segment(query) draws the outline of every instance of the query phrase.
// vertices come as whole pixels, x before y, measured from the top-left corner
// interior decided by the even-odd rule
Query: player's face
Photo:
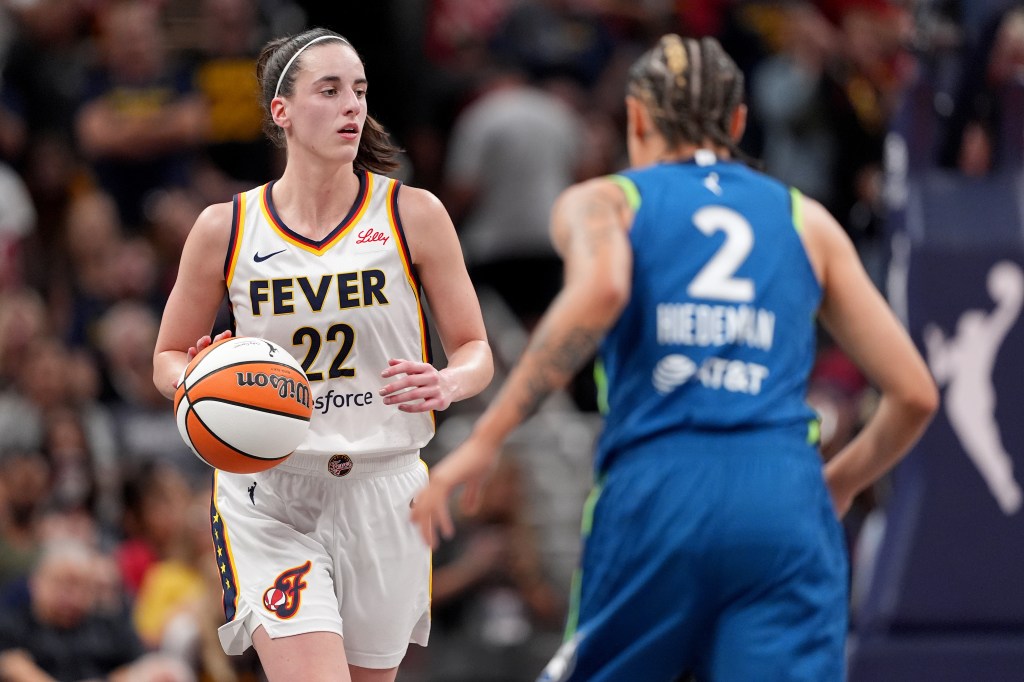
[[[350,47],[338,41],[328,41],[321,45],[313,46],[301,55],[301,69],[296,78],[292,95],[287,98],[287,106],[290,132],[289,145],[297,144],[317,153],[348,164],[354,160],[367,116],[366,99],[367,83],[363,66],[356,52]]]

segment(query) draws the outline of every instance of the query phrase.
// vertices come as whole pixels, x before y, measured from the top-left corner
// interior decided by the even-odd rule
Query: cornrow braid
[[[669,34],[662,37],[656,46],[640,57],[630,70],[627,91],[644,103],[659,131],[672,147],[687,143],[700,145],[707,141],[727,149],[734,157],[751,163],[751,158],[741,151],[729,133],[730,121],[735,110],[744,100],[744,75],[714,37],[706,37],[699,40]]]

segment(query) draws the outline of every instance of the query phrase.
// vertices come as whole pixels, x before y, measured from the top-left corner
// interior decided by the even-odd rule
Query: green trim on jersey
[[[790,187],[789,192],[791,200],[791,211],[793,224],[798,234],[802,234],[804,229],[803,210],[802,211],[803,195],[797,188]]]
[[[594,361],[593,373],[596,389],[596,396],[597,406],[600,414],[604,415],[608,413],[608,384],[607,375],[604,368],[603,362],[599,358]]]
[[[570,591],[570,602],[567,617],[565,630],[563,636],[563,643],[570,641],[576,633],[579,617],[579,605],[580,599],[582,570],[578,567],[573,573]]]
[[[810,419],[808,423],[807,443],[814,446],[820,445],[821,437],[821,423],[820,418]]]
[[[641,202],[641,196],[637,187],[633,181],[621,175],[613,174],[605,177],[620,187],[626,196],[627,202],[630,208],[635,212],[640,208]]]
[[[595,484],[588,496],[584,504],[582,512],[581,534],[584,539],[590,535],[592,527],[594,510],[603,489],[604,480],[603,478]]]
[[[570,600],[563,642],[568,642],[575,634],[578,624],[582,571],[578,567],[573,575],[570,593]],[[592,529],[594,510],[603,490],[604,481],[603,476],[592,489],[584,503],[581,524],[581,535],[584,541],[590,534]]]

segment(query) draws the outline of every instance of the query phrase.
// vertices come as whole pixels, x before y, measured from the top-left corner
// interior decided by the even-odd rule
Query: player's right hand
[[[429,484],[417,494],[412,503],[411,520],[418,528],[425,542],[432,548],[436,548],[438,544],[437,530],[446,539],[450,539],[455,533],[448,502],[455,489],[462,486],[460,505],[464,514],[474,514],[479,507],[481,486],[496,466],[500,448],[472,437],[447,456],[431,470]]]
[[[213,343],[232,336],[232,332],[228,329],[213,337],[208,335],[204,336],[197,340],[196,344],[188,349],[186,356],[186,364],[202,351]]]
[[[232,337],[232,331],[226,330],[212,338],[208,335],[204,336],[197,340],[196,344],[187,350],[184,364],[179,375],[174,384],[174,389],[178,388],[183,380],[189,364],[201,351],[217,341]]]

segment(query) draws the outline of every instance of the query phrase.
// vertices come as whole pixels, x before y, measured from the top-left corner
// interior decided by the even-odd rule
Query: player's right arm
[[[878,406],[860,433],[825,465],[825,475],[838,515],[844,515],[857,494],[879,479],[902,458],[923,433],[938,405],[938,392],[927,365],[903,327],[867,274],[849,237],[827,210],[815,201],[803,197],[802,206],[805,245],[824,292],[818,318],[833,338],[881,393]]]
[[[177,277],[165,307],[154,351],[154,383],[162,394],[169,398],[173,398],[177,382],[189,360],[214,340],[231,334],[225,331],[212,340],[210,334],[226,290],[224,268],[232,222],[232,204],[228,202],[210,206],[201,213],[190,232],[182,251]]]

